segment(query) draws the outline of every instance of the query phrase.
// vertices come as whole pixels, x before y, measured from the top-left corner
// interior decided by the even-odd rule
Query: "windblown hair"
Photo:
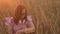
[[[23,10],[24,8],[25,10],[25,17],[22,19],[25,19],[26,22],[27,18],[27,8],[26,10],[25,6],[21,5],[18,5],[16,9],[13,17],[14,19],[14,23],[17,24],[18,23],[21,16],[20,16]]]

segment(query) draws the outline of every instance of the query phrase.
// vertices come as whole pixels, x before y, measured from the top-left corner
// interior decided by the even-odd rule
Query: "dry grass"
[[[22,1],[18,3],[22,4],[26,6],[28,11],[28,15],[32,15],[33,21],[34,25],[35,23],[36,30],[35,34],[60,34],[60,22],[59,24],[60,20],[59,18],[60,18],[59,14],[60,16],[60,7],[59,3],[60,5],[60,0],[19,0]],[[14,0],[14,1],[9,4],[10,3],[6,4],[8,3],[3,4],[5,3],[1,4],[0,2],[0,34],[6,34],[8,33],[6,32],[4,24],[3,19],[5,16],[12,16],[14,9],[18,4],[14,2],[18,2]],[[13,0],[11,0],[11,1],[12,1]],[[8,2],[9,2],[9,1],[8,0]],[[3,32],[4,32],[5,33],[3,33]]]

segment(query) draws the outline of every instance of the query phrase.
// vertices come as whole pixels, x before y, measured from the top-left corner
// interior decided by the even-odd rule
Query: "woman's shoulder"
[[[13,17],[5,17],[4,21],[5,19],[5,24],[8,25],[10,25],[12,23],[13,19]]]
[[[31,17],[31,15],[26,16],[29,17]]]
[[[30,21],[32,21],[32,16],[27,16],[27,20]]]

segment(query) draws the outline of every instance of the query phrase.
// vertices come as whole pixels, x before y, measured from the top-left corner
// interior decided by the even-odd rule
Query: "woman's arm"
[[[35,28],[33,23],[31,21],[27,26],[29,27],[24,29],[23,29],[16,32],[16,34],[19,33],[31,33],[35,31]]]
[[[28,22],[28,26],[27,24],[28,28],[25,28],[25,33],[30,33],[35,31],[35,27],[33,23],[31,21],[29,24]]]
[[[11,17],[5,17],[4,20],[5,24],[8,34],[12,34],[12,28],[11,19],[12,21]]]

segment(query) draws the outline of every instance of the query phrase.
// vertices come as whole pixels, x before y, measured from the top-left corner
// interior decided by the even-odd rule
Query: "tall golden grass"
[[[7,33],[6,29],[4,25],[4,20],[3,22],[4,18],[4,17],[8,16],[12,16],[13,12],[15,8],[18,4],[21,4],[26,6],[28,11],[28,15],[31,15],[33,20],[33,22],[36,28],[36,30],[34,34],[60,34],[60,18],[59,20],[60,16],[60,0],[17,0],[21,2],[18,2],[15,0],[13,2],[9,4],[10,3],[6,4],[6,3],[1,4],[0,2],[1,7],[0,5],[0,34],[7,34]],[[11,1],[12,1],[13,0],[11,0]],[[8,2],[9,2],[9,1],[8,0]],[[15,4],[15,2],[16,2],[16,3]]]

